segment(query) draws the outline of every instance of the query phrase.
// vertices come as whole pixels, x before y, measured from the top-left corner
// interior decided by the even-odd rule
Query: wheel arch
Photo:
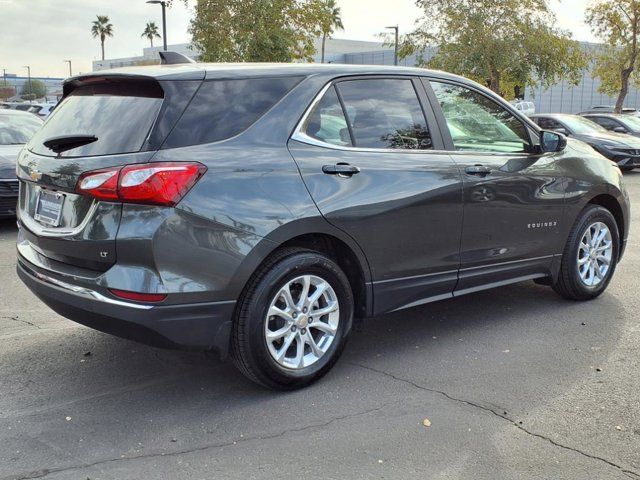
[[[240,297],[255,273],[273,253],[282,248],[291,247],[299,247],[317,251],[326,255],[336,262],[345,273],[351,286],[355,304],[355,316],[359,318],[370,316],[373,311],[373,293],[370,268],[367,260],[359,245],[349,236],[326,221],[323,217],[302,219],[281,226],[259,242],[245,258],[235,275],[233,290],[237,293],[236,299]]]
[[[587,203],[587,205],[598,205],[608,210],[613,216],[617,225],[620,245],[619,246],[621,253],[624,247],[624,241],[626,226],[623,209],[616,197],[608,193],[601,193],[591,198]]]

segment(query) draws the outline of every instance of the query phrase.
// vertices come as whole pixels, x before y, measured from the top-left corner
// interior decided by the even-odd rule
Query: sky
[[[98,39],[92,38],[90,33],[91,23],[97,14],[108,15],[114,27],[114,37],[107,39],[105,46],[107,58],[127,57],[141,55],[143,47],[148,46],[148,40],[140,37],[147,21],[154,21],[161,27],[161,9],[159,5],[147,5],[144,0],[0,0],[0,69],[6,69],[8,73],[27,75],[25,65],[30,65],[32,76],[64,77],[68,75],[68,64],[63,60],[71,60],[74,74],[91,71],[91,61],[100,59],[100,44]],[[345,30],[336,33],[333,37],[358,40],[378,40],[377,34],[383,31],[385,26],[398,24],[401,32],[411,31],[420,13],[413,0],[336,0],[341,9]],[[584,11],[590,0],[551,0],[551,7],[557,16],[559,26],[572,32],[575,40],[596,41],[584,21]],[[189,42],[188,25],[193,12],[182,0],[174,0],[174,4],[167,12],[167,36],[169,44]]]

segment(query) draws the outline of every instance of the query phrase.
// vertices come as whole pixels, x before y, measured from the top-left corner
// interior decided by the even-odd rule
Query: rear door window
[[[303,127],[303,131],[307,136],[326,143],[341,146],[353,146],[352,143],[347,122],[334,86],[331,86],[325,93],[321,100],[316,104],[306,120]]]
[[[171,148],[208,143],[224,140],[241,133],[254,123],[290,91],[295,85],[301,81],[303,77],[273,77],[271,78],[259,78],[224,80],[210,80],[203,83],[180,120],[165,142],[162,148]]]
[[[350,125],[356,147],[384,149],[433,149],[431,134],[411,79],[397,79],[367,79],[342,81],[336,84],[343,101],[347,119]]]
[[[47,140],[55,137],[71,135],[92,135],[97,137],[97,141],[62,152],[61,157],[94,156],[136,152],[140,151],[153,125],[163,101],[163,92],[157,81],[111,81],[78,87],[61,102],[29,144],[29,149],[39,154],[53,156],[57,155],[42,144]]]

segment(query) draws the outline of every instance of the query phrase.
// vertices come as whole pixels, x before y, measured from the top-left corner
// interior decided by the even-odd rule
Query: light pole
[[[398,64],[398,53],[399,33],[399,29],[398,25],[394,25],[396,26],[388,26],[384,28],[388,29],[392,29],[395,30],[395,34],[394,53],[394,65],[397,66]]]
[[[64,60],[64,62],[68,63],[69,67],[69,75],[71,78],[72,74],[72,65],[71,60]]]
[[[6,75],[6,69],[3,68],[3,74],[4,84],[5,88],[7,86]]]
[[[32,96],[33,94],[32,85],[31,81],[30,66],[23,66],[23,68],[26,68],[28,72],[28,78],[29,92],[29,98],[31,104],[32,102],[31,94]]]
[[[163,38],[163,43],[164,51],[167,51],[167,44],[166,21],[166,2],[163,0],[147,0],[147,2],[145,3],[152,4],[160,4],[162,9],[162,18]]]

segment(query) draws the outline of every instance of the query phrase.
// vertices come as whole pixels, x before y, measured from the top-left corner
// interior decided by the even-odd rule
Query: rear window
[[[28,147],[37,154],[53,156],[56,154],[44,146],[43,142],[54,137],[69,135],[95,135],[97,141],[63,152],[61,156],[66,157],[107,155],[140,151],[153,125],[163,101],[163,91],[157,82],[144,80],[134,81],[130,80],[126,81],[111,80],[103,83],[78,87],[58,105],[40,131],[34,136]]]
[[[208,143],[224,140],[243,132],[279,101],[300,81],[303,77],[274,77],[272,78],[260,78],[229,80],[213,80],[204,82],[180,120],[165,142],[163,148],[171,148]]]

